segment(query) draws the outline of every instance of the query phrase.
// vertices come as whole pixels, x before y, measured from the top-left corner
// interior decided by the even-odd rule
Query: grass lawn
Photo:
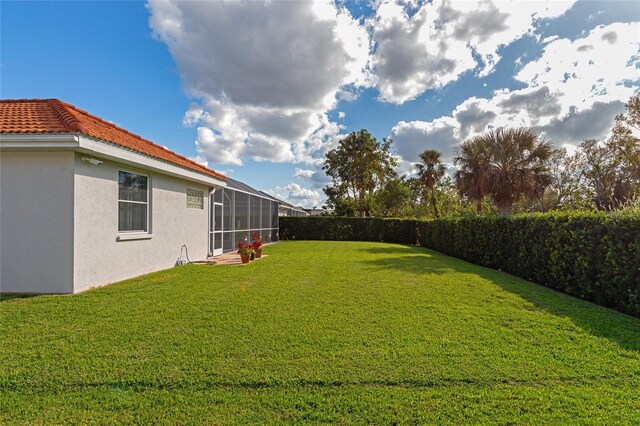
[[[326,422],[357,423],[626,424],[640,424],[640,320],[578,300],[500,272],[479,267],[425,249],[389,244],[349,242],[283,242],[264,249],[269,257],[246,266],[183,266],[73,296],[44,296],[8,299],[0,302],[0,423],[66,424],[161,423],[182,424]]]

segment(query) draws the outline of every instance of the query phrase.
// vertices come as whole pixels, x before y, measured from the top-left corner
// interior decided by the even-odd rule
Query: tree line
[[[337,147],[326,154],[323,169],[333,182],[323,190],[327,198],[325,208],[340,216],[437,218],[473,214],[510,214],[518,212],[540,212],[556,210],[615,210],[627,207],[637,208],[640,203],[640,140],[637,136],[640,132],[640,94],[636,94],[625,104],[627,111],[615,117],[610,137],[603,141],[592,139],[584,140],[571,154],[564,148],[557,148],[536,129],[528,127],[494,129],[461,142],[455,153],[453,173],[448,173],[440,152],[430,149],[424,150],[417,159],[415,175],[401,175],[396,171],[397,161],[390,151],[393,141],[386,137],[381,143],[366,130],[353,132],[340,140]]]

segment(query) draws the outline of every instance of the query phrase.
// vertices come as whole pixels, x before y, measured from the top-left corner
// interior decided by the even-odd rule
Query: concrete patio
[[[204,261],[191,262],[195,264],[220,265],[248,265],[242,263],[240,256],[234,251],[221,255],[208,258]],[[268,255],[262,254],[260,258],[255,259],[248,263],[249,264],[254,261],[263,259]]]

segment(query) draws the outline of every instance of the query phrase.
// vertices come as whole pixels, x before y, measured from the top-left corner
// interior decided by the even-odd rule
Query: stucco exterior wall
[[[189,256],[192,261],[206,259],[208,252],[208,237],[209,187],[173,177],[141,170],[104,160],[99,166],[81,160],[82,154],[75,154],[75,191],[74,272],[74,291],[77,292],[151,272],[172,267],[180,254],[182,244],[187,244]],[[151,239],[118,241],[118,170],[139,172],[149,176],[150,184],[150,225]],[[186,188],[204,191],[204,208],[200,210],[186,207]]]
[[[74,185],[74,152],[0,152],[0,291],[22,293],[69,293],[73,291]]]

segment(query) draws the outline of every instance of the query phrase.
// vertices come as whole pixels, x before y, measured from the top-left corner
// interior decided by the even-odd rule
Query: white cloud
[[[205,166],[203,167],[208,167],[208,161],[203,157],[199,155],[195,155],[197,156],[189,157],[189,160],[191,160],[199,164]]]
[[[640,59],[640,23],[601,25],[573,40],[554,35],[542,39],[536,31],[540,20],[561,16],[574,2],[453,2],[442,0],[421,3],[389,0],[380,0],[373,5],[374,15],[362,23],[352,17],[344,7],[333,3],[283,2],[183,2],[167,0],[149,3],[150,23],[155,35],[166,44],[177,63],[186,93],[199,100],[185,111],[184,125],[197,127],[197,161],[241,165],[245,159],[306,164],[293,175],[315,190],[328,182],[320,169],[326,154],[344,134],[343,111],[335,111],[337,123],[328,118],[339,100],[352,100],[366,87],[377,86],[381,100],[399,104],[458,79],[469,70],[480,76],[490,73],[500,59],[500,49],[529,34],[543,47],[540,55],[522,54],[516,61],[519,70],[514,77],[526,87],[518,90],[500,89],[487,98],[472,97],[459,104],[450,114],[430,121],[400,121],[391,131],[402,170],[411,171],[419,153],[428,148],[442,150],[445,161],[451,161],[458,142],[495,126],[536,126],[559,144],[575,144],[585,137],[604,138],[614,116],[639,85],[638,66]],[[280,189],[304,196],[304,192],[294,187],[289,186]],[[373,52],[367,28],[375,44]]]
[[[596,102],[588,108],[579,110],[575,107],[571,108],[568,114],[565,116],[553,119],[550,123],[542,128],[547,137],[561,145],[565,145],[576,146],[576,144],[585,139],[601,139],[605,137],[611,129],[615,115],[624,111],[624,102],[620,101],[612,101],[607,103],[603,102]]]
[[[305,169],[295,168],[294,171],[293,177],[297,178],[306,179],[310,179],[313,175],[315,171],[310,169]]]
[[[325,187],[329,185],[333,181],[323,170],[319,170],[314,172],[310,179],[311,184],[312,188],[320,189]]]
[[[457,106],[449,116],[440,117],[430,121],[400,122],[391,130],[396,152],[407,162],[416,162],[418,153],[426,149],[436,149],[442,152],[444,161],[452,161],[455,147],[463,140],[493,127],[534,126],[540,130],[558,146],[575,146],[586,138],[601,139],[607,137],[616,114],[624,110],[623,102],[638,90],[640,58],[640,23],[626,24],[617,23],[596,28],[581,38],[574,41],[558,38],[553,39],[545,47],[541,57],[525,65],[515,77],[527,84],[527,88],[516,90],[502,89],[494,92],[491,99],[472,97]]]
[[[287,185],[282,187],[278,186],[274,189],[267,190],[265,192],[269,193],[278,198],[288,202],[296,206],[301,206],[307,208],[315,207],[320,205],[323,198],[319,191],[315,191],[304,187],[296,183],[292,182]]]
[[[392,135],[394,150],[402,159],[412,164],[418,162],[418,155],[426,149],[435,149],[443,153],[443,157],[447,159],[451,157],[455,147],[459,142],[457,135],[457,121],[450,117],[442,117],[429,122],[420,121],[400,122],[392,129]],[[401,165],[401,171],[406,172],[412,168],[409,164]]]
[[[222,138],[220,133],[207,127],[197,127],[196,149],[199,157],[204,158],[214,163],[239,165],[243,165],[241,157],[244,155],[246,144],[245,142],[238,143],[232,138]],[[239,139],[242,141],[245,139]]]
[[[528,88],[514,91],[502,91],[495,93],[492,99],[470,98],[455,108],[451,115],[428,121],[399,122],[392,130],[391,136],[394,141],[394,148],[403,160],[413,163],[417,161],[418,154],[426,149],[436,149],[442,153],[444,161],[450,163],[453,159],[455,148],[465,139],[484,132],[495,127],[535,126],[558,145],[576,145],[586,138],[604,138],[611,128],[614,116],[625,108],[621,101],[597,102],[587,108],[579,109],[574,106],[564,115],[558,113],[562,108],[562,98],[559,93],[551,94],[546,88],[532,89]]]
[[[325,187],[331,183],[331,178],[327,176],[325,172],[319,168],[305,169],[295,168],[294,171],[293,177],[299,179],[303,180],[308,182],[311,187],[316,189],[320,189]]]
[[[573,5],[573,1],[555,2],[491,2],[453,2],[437,0],[424,3],[411,15],[415,5],[393,0],[385,0],[378,3],[375,16],[369,20],[376,48],[372,61],[381,98],[386,101],[399,104],[416,97],[430,89],[437,89],[459,78],[463,73],[476,69],[480,77],[489,74],[500,59],[499,49],[532,32],[540,19],[557,17],[563,14]]]
[[[568,114],[570,108],[588,109],[596,102],[611,102],[628,99],[634,92],[634,87],[627,83],[638,82],[639,74],[637,66],[640,62],[640,22],[627,24],[619,23],[596,27],[583,38],[572,41],[568,39],[556,39],[545,46],[541,57],[526,64],[514,77],[532,87],[547,87],[552,93],[557,92],[562,94],[562,115]]]
[[[370,43],[367,31],[346,9],[327,2],[185,2],[165,0],[149,2],[150,24],[155,36],[165,43],[177,64],[186,93],[201,100],[189,108],[184,117],[185,124],[198,126],[197,150],[199,155],[214,163],[242,164],[243,157],[260,161],[317,163],[324,150],[323,144],[330,143],[341,128],[327,118],[327,112],[335,107],[337,96],[349,88],[368,86],[371,78],[367,71]]]

